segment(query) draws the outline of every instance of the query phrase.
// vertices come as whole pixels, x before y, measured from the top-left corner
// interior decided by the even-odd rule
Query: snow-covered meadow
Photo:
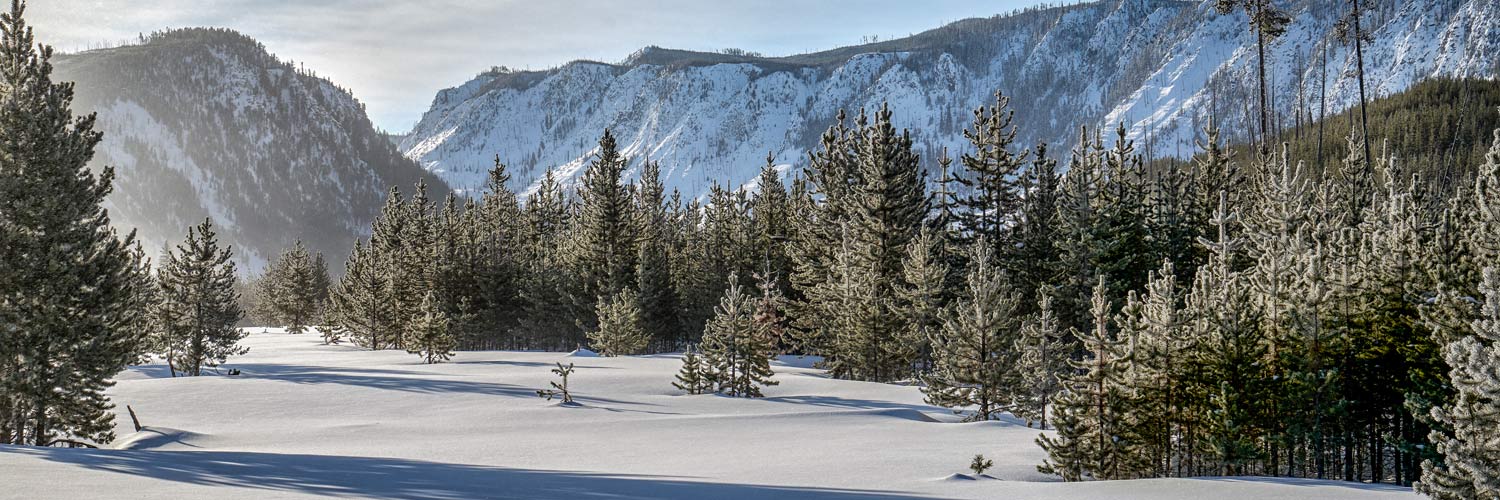
[[[1405,487],[1289,479],[1222,478],[1063,483],[1035,471],[1044,454],[1033,442],[1039,431],[1013,421],[960,424],[948,410],[926,405],[916,387],[829,379],[802,359],[784,358],[774,365],[780,385],[765,388],[765,399],[684,395],[670,385],[680,363],[677,355],[607,358],[524,352],[459,352],[449,364],[425,365],[404,351],[365,351],[352,346],[323,346],[318,335],[256,330],[243,343],[251,352],[231,359],[221,370],[237,369],[242,374],[171,379],[164,365],[137,366],[122,372],[110,393],[118,408],[116,449],[96,450],[0,446],[0,498],[193,498],[238,499],[333,497],[401,499],[700,498],[814,498],[853,499],[958,498],[1077,499],[1107,498],[1264,499],[1418,498]],[[549,370],[559,361],[578,366],[569,383],[580,406],[568,407],[535,396],[554,376]],[[976,452],[996,462],[987,479],[960,476]],[[147,430],[133,434],[125,405],[132,407]]]

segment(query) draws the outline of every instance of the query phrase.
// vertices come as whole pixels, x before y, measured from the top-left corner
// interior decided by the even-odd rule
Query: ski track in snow
[[[603,497],[625,499],[774,498],[879,499],[964,498],[1087,499],[1296,499],[1419,498],[1403,487],[1295,479],[1217,478],[1064,483],[1035,471],[1045,454],[1032,442],[1040,432],[1012,420],[962,424],[947,410],[926,405],[916,387],[833,380],[801,358],[786,358],[774,365],[779,385],[766,388],[762,400],[683,394],[669,385],[681,363],[678,355],[596,358],[537,352],[459,352],[449,364],[423,365],[405,351],[364,351],[352,346],[323,346],[316,334],[291,335],[275,330],[257,330],[243,342],[252,349],[220,369],[240,369],[242,375],[170,378],[160,363],[128,368],[110,393],[117,407],[117,449],[91,450],[0,446],[0,469],[7,480],[0,498],[184,498],[243,499],[331,497],[430,500],[479,498],[532,499]],[[560,407],[533,394],[555,377],[549,371],[558,360],[577,364],[570,383],[580,407]],[[976,452],[996,462],[987,479],[959,480]],[[148,429],[132,434],[124,405],[132,406]]]

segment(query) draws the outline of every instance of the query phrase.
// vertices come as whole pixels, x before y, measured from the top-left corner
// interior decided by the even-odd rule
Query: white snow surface
[[[596,358],[532,352],[460,352],[448,364],[422,365],[409,353],[321,345],[319,336],[258,329],[244,341],[252,350],[221,368],[241,370],[242,375],[171,379],[162,365],[135,366],[120,374],[110,394],[118,406],[116,449],[94,450],[0,446],[1,498],[181,498],[246,499],[331,497],[397,499],[671,498],[676,499],[826,498],[837,499],[995,498],[1056,499],[1287,499],[1418,498],[1405,488],[1326,481],[1253,478],[1213,478],[1064,483],[1035,471],[1044,454],[1033,442],[1039,431],[1013,421],[958,423],[950,412],[924,404],[916,387],[832,380],[819,370],[776,363],[776,385],[760,400],[683,394],[669,385],[681,361],[678,355]],[[554,378],[548,369],[564,358],[578,366],[569,383],[579,404],[569,408],[538,398],[533,391]],[[991,479],[968,476],[967,463],[978,452],[995,461]],[[133,406],[147,430],[132,434],[124,405]]]

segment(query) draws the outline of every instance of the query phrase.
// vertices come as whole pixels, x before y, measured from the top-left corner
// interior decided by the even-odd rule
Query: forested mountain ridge
[[[117,228],[137,228],[150,254],[167,241],[178,241],[189,226],[211,217],[245,269],[253,272],[298,238],[327,255],[347,255],[356,238],[366,232],[391,185],[410,186],[423,177],[437,197],[447,191],[444,184],[398,153],[388,140],[374,129],[362,105],[349,91],[273,55],[259,43],[234,31],[219,29],[184,29],[152,34],[138,44],[56,56],[56,80],[76,82],[75,113],[96,112],[104,138],[91,164],[95,168],[109,164],[117,169],[115,188],[107,204]]]
[[[1058,152],[1075,143],[1079,127],[1124,123],[1151,156],[1190,156],[1210,116],[1216,117],[1224,130],[1250,131],[1237,125],[1254,118],[1256,47],[1244,13],[1218,14],[1212,2],[1141,0],[1031,9],[1009,15],[962,21],[905,38],[786,57],[764,57],[741,51],[707,53],[647,47],[617,65],[583,60],[545,71],[488,70],[465,84],[439,92],[427,114],[400,143],[401,150],[460,189],[478,188],[495,153],[513,167],[513,188],[532,190],[546,168],[556,166],[565,182],[576,180],[600,130],[612,128],[629,156],[661,161],[665,184],[698,198],[715,183],[738,187],[751,182],[770,151],[778,164],[800,166],[839,110],[873,109],[886,101],[912,132],[931,168],[942,147],[961,147],[959,131],[972,120],[968,110],[993,101],[996,89],[1012,96],[1011,107],[1026,125],[1018,131],[1020,144],[1051,143]],[[1365,1],[1365,73],[1370,97],[1392,94],[1432,77],[1494,77],[1500,48],[1500,6],[1489,0]],[[1304,0],[1280,5],[1292,17],[1285,33],[1266,48],[1271,107],[1283,130],[1316,118],[1322,105],[1332,114],[1358,101],[1353,48],[1335,37],[1336,24],[1348,8],[1334,0]]]

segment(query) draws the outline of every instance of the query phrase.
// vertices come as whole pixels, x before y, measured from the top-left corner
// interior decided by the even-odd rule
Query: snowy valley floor
[[[1044,454],[1033,442],[1039,431],[1014,422],[955,423],[951,412],[924,404],[915,387],[831,380],[790,357],[775,367],[780,385],[766,388],[766,399],[682,395],[669,384],[680,363],[676,355],[611,358],[571,357],[561,353],[461,352],[448,364],[421,365],[416,356],[397,351],[370,352],[347,346],[322,346],[317,336],[256,331],[245,342],[252,350],[223,367],[242,370],[242,375],[173,379],[160,364],[130,368],[111,391],[119,411],[117,449],[91,450],[0,447],[0,498],[190,498],[243,499],[326,497],[409,499],[675,498],[680,499],[780,498],[881,499],[950,498],[1081,499],[1112,498],[1221,500],[1260,499],[1418,498],[1406,488],[1304,480],[1227,478],[1062,483],[1035,471]],[[581,407],[561,407],[534,394],[551,380],[555,360],[578,364],[570,381]],[[993,479],[957,479],[976,452],[994,460]],[[126,404],[133,406],[148,430],[131,434]]]

